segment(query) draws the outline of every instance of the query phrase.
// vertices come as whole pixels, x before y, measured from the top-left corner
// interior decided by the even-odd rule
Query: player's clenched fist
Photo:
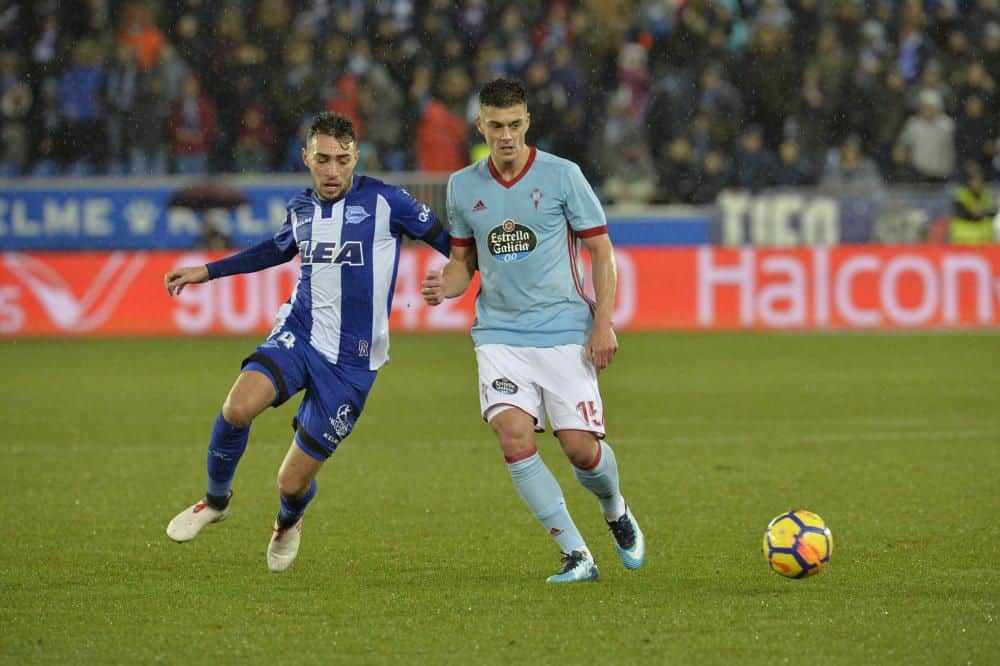
[[[421,284],[421,290],[423,298],[429,305],[434,306],[438,305],[445,299],[444,292],[444,282],[440,271],[430,269]]]
[[[166,289],[171,296],[175,296],[181,293],[184,287],[189,284],[197,284],[206,282],[209,278],[207,266],[203,266],[185,267],[177,268],[166,273],[164,279]]]

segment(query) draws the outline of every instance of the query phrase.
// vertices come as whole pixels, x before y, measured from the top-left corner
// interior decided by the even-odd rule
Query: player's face
[[[486,140],[494,163],[516,163],[526,155],[525,137],[530,123],[530,116],[524,103],[515,106],[503,108],[482,105],[477,121],[477,128]]]
[[[344,195],[351,184],[359,155],[355,142],[344,143],[339,138],[324,134],[317,134],[308,139],[307,146],[302,151],[302,157],[311,174],[315,190],[320,198],[329,200],[336,199]]]

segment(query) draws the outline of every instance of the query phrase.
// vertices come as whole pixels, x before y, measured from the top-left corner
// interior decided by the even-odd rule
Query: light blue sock
[[[598,460],[590,470],[582,470],[574,466],[574,473],[579,482],[597,497],[606,520],[615,520],[625,513],[625,503],[619,489],[619,474],[616,458],[613,450],[607,442],[599,442]]]
[[[251,426],[240,427],[229,424],[219,413],[213,426],[207,453],[207,473],[208,481],[207,494],[217,497],[224,498],[229,494],[238,463],[246,448]]]
[[[297,498],[288,498],[283,495],[280,498],[281,507],[279,512],[278,521],[282,527],[289,527],[295,524],[304,514],[307,507],[316,495],[318,486],[316,479],[315,478],[304,496]]]
[[[568,512],[558,483],[542,460],[536,450],[530,457],[508,464],[512,480],[518,492],[533,514],[565,553],[577,550],[587,550],[584,541]]]

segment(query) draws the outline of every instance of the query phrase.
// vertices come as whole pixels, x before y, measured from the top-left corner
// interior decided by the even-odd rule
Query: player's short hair
[[[344,143],[353,143],[357,141],[356,132],[352,121],[347,117],[331,111],[323,111],[316,116],[311,125],[308,133],[307,140],[319,134],[322,134],[334,137]]]
[[[480,106],[488,106],[503,109],[527,103],[527,96],[524,86],[517,80],[502,78],[497,78],[487,83],[479,92],[479,100]]]

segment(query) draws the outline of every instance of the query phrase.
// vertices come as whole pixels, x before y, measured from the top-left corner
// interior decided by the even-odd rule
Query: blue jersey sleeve
[[[209,275],[209,280],[230,275],[256,272],[291,260],[297,253],[297,248],[292,231],[291,218],[290,213],[281,228],[272,238],[230,256],[206,265]]]
[[[392,211],[390,223],[390,230],[396,234],[404,234],[412,238],[422,240],[446,256],[450,253],[450,245],[447,232],[430,207],[426,204],[419,201],[402,188],[393,188],[389,201]]]
[[[571,167],[564,172],[565,204],[565,215],[572,229],[579,231],[591,230],[591,236],[606,232],[606,216],[598,198],[582,173],[578,165],[571,163]]]

